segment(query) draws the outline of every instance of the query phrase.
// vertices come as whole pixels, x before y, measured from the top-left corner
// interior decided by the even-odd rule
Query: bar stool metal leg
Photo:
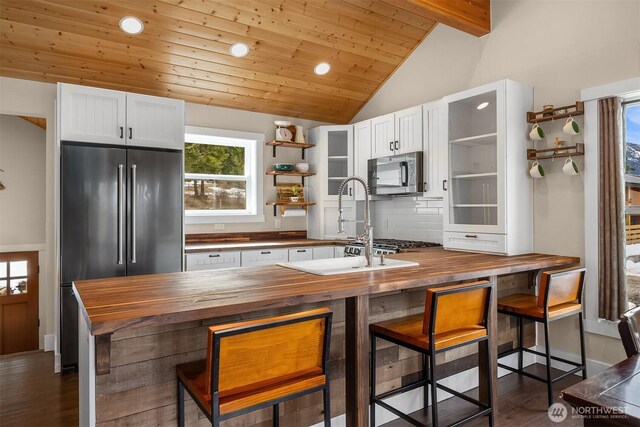
[[[278,427],[279,425],[279,416],[280,418],[279,411],[279,404],[275,403],[277,404],[273,405],[273,425],[274,427]]]
[[[518,369],[521,373],[523,369],[523,349],[524,345],[523,342],[524,338],[523,327],[523,318],[519,317],[518,320],[518,346],[519,344],[518,350],[519,348],[518,355]]]
[[[488,415],[489,421],[489,427],[494,427],[494,420],[495,416],[493,403],[492,384],[491,380],[487,377],[486,380],[488,385],[487,396],[487,405],[490,409],[491,407],[491,411]],[[486,367],[486,371],[487,373],[491,372],[491,367],[492,353],[493,351],[491,347],[487,345],[487,351],[488,353],[486,359],[487,364]],[[478,347],[479,352],[481,344],[479,342]]]
[[[326,427],[330,427],[331,423],[331,419],[330,398],[330,390],[329,383],[328,381],[326,386],[323,390],[324,415],[324,426]]]
[[[549,332],[549,321],[543,322],[544,326],[545,340],[545,353],[546,361],[547,383],[548,401],[548,405],[551,406],[553,402],[552,380],[551,373],[551,362]]]
[[[422,364],[423,376],[425,383],[423,389],[423,414],[427,414],[428,410],[429,398],[429,385],[427,382],[430,378],[429,366],[426,354],[422,354]]]
[[[438,422],[437,399],[437,385],[436,366],[436,362],[435,351],[432,350],[429,355],[430,368],[431,380],[430,384],[431,386],[431,397],[432,419],[432,427],[438,427]]]
[[[585,379],[587,378],[586,363],[586,358],[584,338],[584,332],[583,317],[582,313],[579,313],[579,319],[580,339],[581,361],[581,363],[583,367],[582,374],[582,378]]]
[[[177,418],[178,422],[178,427],[184,427],[185,423],[184,410],[184,387],[180,381],[177,381],[178,404],[178,414]]]
[[[370,336],[370,377],[370,426],[374,427],[376,426],[375,419],[375,405],[374,398],[375,400],[376,380],[376,335],[371,333]]]

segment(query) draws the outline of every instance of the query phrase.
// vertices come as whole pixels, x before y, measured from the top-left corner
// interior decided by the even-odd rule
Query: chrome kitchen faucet
[[[353,176],[345,179],[340,185],[338,191],[338,208],[339,212],[338,223],[338,234],[344,234],[344,222],[364,223],[364,229],[363,233],[359,234],[355,237],[356,242],[364,244],[366,263],[366,267],[373,267],[373,228],[370,219],[370,210],[369,206],[370,198],[370,190],[368,184],[362,177]],[[343,218],[342,197],[344,189],[349,181],[357,181],[363,185],[365,192],[365,215],[364,220],[347,220]]]

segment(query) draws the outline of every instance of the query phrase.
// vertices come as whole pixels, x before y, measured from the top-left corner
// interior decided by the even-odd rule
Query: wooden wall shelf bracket
[[[556,120],[575,116],[584,115],[584,104],[582,101],[578,101],[573,105],[566,106],[555,108],[553,110],[553,115],[544,116],[545,112],[544,111],[536,112],[527,112],[527,122],[532,124],[537,123]]]
[[[288,207],[301,207],[305,210],[309,207],[316,204],[313,202],[293,202],[280,201],[276,202],[268,202],[265,204],[273,206],[274,217],[277,216],[278,206],[280,210],[281,215],[283,215],[285,211]]]
[[[576,146],[569,146],[557,148],[535,149],[527,149],[527,160],[540,160],[576,156],[584,156],[584,143],[576,143]]]
[[[305,150],[314,146],[313,144],[299,143],[284,141],[278,141],[274,140],[265,144],[268,146],[272,146],[273,150],[273,157],[276,157],[276,148],[278,147],[293,148],[297,148],[302,150],[302,159],[305,160]]]

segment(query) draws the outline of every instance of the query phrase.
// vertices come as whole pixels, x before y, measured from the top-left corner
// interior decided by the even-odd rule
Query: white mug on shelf
[[[570,157],[565,160],[565,162],[563,168],[563,173],[566,175],[570,176],[574,176],[579,174],[579,172],[577,164],[573,161],[571,157]]]
[[[542,128],[536,123],[535,123],[532,128],[529,134],[529,135],[532,140],[539,141],[545,138],[545,134]]]
[[[543,178],[545,173],[544,174],[544,170],[538,161],[534,161],[530,170],[529,171],[530,176],[537,179],[539,178]]]
[[[566,122],[563,128],[564,133],[571,135],[576,135],[580,133],[580,128],[577,122],[571,117],[569,117],[566,121]]]

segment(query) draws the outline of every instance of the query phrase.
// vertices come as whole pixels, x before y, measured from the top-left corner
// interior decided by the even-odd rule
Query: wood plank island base
[[[533,254],[509,257],[446,251],[440,248],[428,248],[391,257],[418,262],[419,266],[402,269],[329,276],[316,276],[276,266],[210,271],[189,272],[81,281],[73,284],[80,306],[80,417],[82,426],[143,425],[175,425],[177,411],[175,365],[204,358],[207,325],[277,315],[326,305],[334,311],[329,368],[332,417],[346,416],[343,426],[368,426],[368,323],[419,313],[424,309],[425,289],[430,286],[489,278],[497,288],[494,297],[520,292],[533,292],[529,285],[536,270],[580,263],[579,257]],[[378,393],[415,381],[421,374],[421,356],[387,343],[379,342],[377,373]],[[319,393],[284,403],[281,413],[282,425],[311,426],[322,421],[322,397]],[[510,348],[517,339],[515,331],[507,318],[498,317],[493,303],[490,321],[493,339],[479,356],[492,358],[491,374],[494,395],[497,390],[496,349]],[[478,365],[475,347],[452,350],[439,355],[439,377],[444,378]],[[254,426],[270,425],[271,410],[261,410],[230,420],[227,425]],[[207,425],[192,401],[186,403],[187,425]],[[527,324],[525,346],[534,344],[534,328]],[[486,392],[486,384],[480,383],[480,393]],[[407,411],[418,410],[408,406]]]

